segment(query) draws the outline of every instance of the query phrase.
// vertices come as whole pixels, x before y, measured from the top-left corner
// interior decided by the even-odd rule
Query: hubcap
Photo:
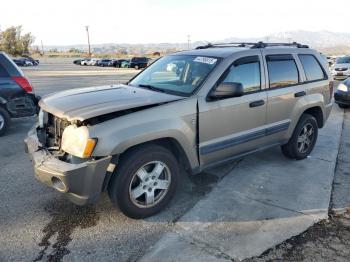
[[[159,203],[166,195],[168,191],[171,181],[171,173],[167,165],[160,161],[153,161],[148,163],[143,166],[133,175],[129,188],[129,195],[132,202],[137,206],[143,208],[149,208]]]
[[[307,152],[311,146],[314,138],[314,129],[312,125],[308,123],[302,129],[298,137],[297,144],[298,142],[298,151],[303,154]]]
[[[4,118],[0,113],[0,130],[2,130],[5,124],[5,122]]]

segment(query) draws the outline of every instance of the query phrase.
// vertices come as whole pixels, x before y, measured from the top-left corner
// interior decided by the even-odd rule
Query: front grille
[[[47,133],[46,140],[46,146],[51,147],[60,147],[62,135],[65,128],[71,124],[67,121],[63,119],[61,119],[49,113],[48,114],[48,115],[46,127],[46,135]]]

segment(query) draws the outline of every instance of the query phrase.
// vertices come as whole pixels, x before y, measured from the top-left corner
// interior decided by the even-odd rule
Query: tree
[[[4,31],[0,33],[0,50],[2,50],[14,56],[28,54],[30,45],[34,42],[34,38],[35,39],[31,33],[27,33],[23,35],[22,34],[22,26],[13,26],[9,28],[8,28]]]
[[[27,53],[29,53],[29,48],[33,43],[35,38],[30,34],[32,33],[26,33],[26,34],[20,37],[20,47],[19,49],[20,51],[22,47],[22,54]]]
[[[82,51],[76,48],[71,48],[67,51],[70,53],[81,53]]]

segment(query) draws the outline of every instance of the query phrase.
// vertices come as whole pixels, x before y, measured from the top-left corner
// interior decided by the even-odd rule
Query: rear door
[[[277,50],[272,50],[264,49],[262,52],[266,66],[267,82],[267,101],[268,99],[267,108],[267,136],[266,138],[268,142],[283,142],[288,129],[291,124],[291,119],[293,110],[298,100],[306,94],[305,89],[303,84],[304,80],[299,70],[297,63],[296,55],[291,52],[285,52]]]
[[[236,57],[213,88],[222,82],[241,82],[245,90],[245,94],[241,97],[228,98],[214,101],[209,101],[204,97],[199,97],[199,154],[201,165],[207,166],[213,163],[221,161],[259,147],[263,144],[265,132],[267,96],[265,90],[265,81],[263,65],[261,61],[261,54],[258,49],[246,56]]]

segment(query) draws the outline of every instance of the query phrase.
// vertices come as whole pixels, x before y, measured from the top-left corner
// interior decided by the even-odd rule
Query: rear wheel
[[[158,145],[147,145],[132,150],[125,154],[121,159],[109,185],[109,195],[114,205],[118,205],[122,212],[126,215],[132,218],[145,218],[160,212],[169,202],[175,193],[179,175],[178,162],[170,151],[165,148]]]
[[[311,115],[307,114],[303,114],[298,123],[294,131],[292,136],[287,144],[281,147],[283,154],[289,158],[300,160],[306,158],[310,154],[314,147],[317,139],[318,133],[318,127],[316,119]]]
[[[6,131],[9,126],[10,122],[10,117],[7,111],[4,109],[0,107],[0,136],[4,135]]]

